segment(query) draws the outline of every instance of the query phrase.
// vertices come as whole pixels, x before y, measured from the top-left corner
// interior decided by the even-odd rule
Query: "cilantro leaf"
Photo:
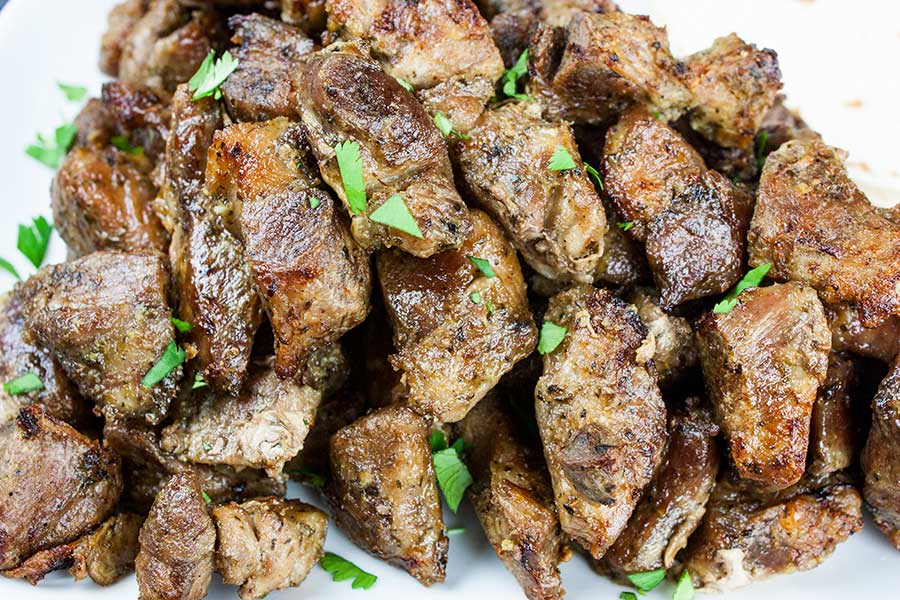
[[[352,589],[369,589],[378,581],[376,576],[361,569],[351,562],[336,554],[329,552],[325,552],[319,562],[320,566],[332,576],[333,581],[338,582],[353,579]]]
[[[208,505],[212,504],[212,500],[211,498],[205,491],[201,491],[202,499],[203,497],[204,502]]]
[[[16,396],[30,393],[36,391],[44,390],[44,384],[38,375],[32,372],[29,372],[17,378],[3,384],[3,391],[12,396]]]
[[[386,201],[369,215],[370,220],[387,226],[410,235],[419,239],[425,239],[417,223],[400,195],[394,194]]]
[[[170,320],[177,330],[182,333],[189,332],[193,329],[193,325],[187,322],[174,317],[170,317]]]
[[[619,598],[621,600],[637,600],[637,595],[633,592],[628,591],[624,591],[620,593]]]
[[[470,301],[475,304],[480,304],[482,301],[482,297],[481,293],[477,291],[474,291],[469,294]]]
[[[195,374],[194,380],[191,387],[192,390],[200,389],[206,387],[209,385],[205,380],[202,373],[199,372]]]
[[[563,340],[567,333],[567,328],[556,324],[546,319],[542,325],[540,333],[539,342],[537,347],[539,354],[544,355],[553,352]]]
[[[634,224],[631,220],[627,222],[621,222],[617,223],[617,226],[623,231],[627,231],[633,228]]]
[[[37,143],[26,147],[26,154],[47,166],[54,169],[58,168],[75,139],[77,132],[77,126],[71,122],[57,127],[54,131],[53,142],[49,141],[40,134],[37,135]]]
[[[66,84],[57,81],[57,86],[64,94],[69,101],[77,102],[82,100],[86,96],[87,92],[86,87]]]
[[[407,81],[405,79],[397,77],[398,78],[395,78],[397,81],[403,88],[412,93],[414,90],[413,86]]]
[[[446,535],[449,536],[459,535],[465,533],[466,529],[463,527],[457,527],[455,528],[451,528],[446,530]]]
[[[646,592],[650,591],[659,585],[665,577],[665,569],[660,568],[652,571],[638,573],[628,574],[627,577],[636,588],[642,592]]]
[[[490,317],[494,312],[494,305],[489,301],[486,302],[486,306],[488,313]]]
[[[689,571],[686,568],[681,574],[677,582],[675,590],[673,594],[673,600],[692,600],[694,597],[694,589]]]
[[[552,155],[549,164],[549,168],[554,171],[562,171],[576,169],[577,166],[572,156],[567,148],[562,145],[558,145]]]
[[[6,271],[13,276],[16,280],[21,280],[21,276],[18,273],[14,266],[8,261],[4,259],[0,258],[0,268]]]
[[[757,165],[759,170],[762,170],[766,160],[765,151],[768,145],[769,135],[766,131],[760,131],[756,139],[756,153],[755,151]]]
[[[40,268],[44,260],[50,240],[53,228],[44,217],[40,216],[32,219],[32,225],[19,225],[18,230],[17,248],[36,268]]]
[[[187,353],[173,342],[170,342],[165,351],[155,364],[145,375],[141,380],[141,384],[145,387],[152,387],[164,379],[173,371],[184,362]]]
[[[366,187],[363,173],[363,169],[358,142],[348,140],[338,144],[334,148],[337,159],[343,187],[348,205],[352,214],[359,214],[366,212]]]
[[[464,446],[464,441],[460,438],[452,446],[433,452],[433,459],[436,477],[440,488],[443,493],[448,505],[453,512],[457,512],[459,505],[466,490],[473,482],[470,472],[462,460],[460,454]]]
[[[585,170],[589,175],[593,177],[598,184],[599,188],[602,190],[604,189],[604,185],[602,179],[598,170],[592,166],[584,162]]]
[[[490,278],[495,278],[496,274],[489,260],[469,255],[467,259],[475,265],[481,272],[485,277]]]
[[[448,447],[445,435],[441,430],[433,430],[429,435],[429,442],[432,452],[434,452],[446,449]]]
[[[143,153],[143,147],[132,145],[127,137],[121,136],[114,136],[110,138],[111,145],[130,155],[135,156]]]
[[[719,314],[728,314],[737,304],[737,298],[742,292],[751,287],[758,287],[761,282],[772,266],[772,263],[765,263],[755,268],[750,270],[722,300],[714,306],[713,312]]]
[[[518,100],[531,100],[527,94],[517,92],[518,81],[526,75],[528,71],[528,49],[525,49],[519,57],[513,67],[504,71],[502,78],[502,91],[508,97],[514,98]]]
[[[320,199],[315,196],[311,196],[309,200],[309,204],[311,209],[314,209],[318,207],[321,203]]]
[[[202,98],[212,96],[217,100],[221,99],[222,95],[220,88],[221,84],[235,71],[238,65],[238,60],[232,57],[229,51],[225,51],[221,58],[215,60],[215,51],[211,50],[189,81],[189,90],[194,92],[192,100],[198,100]]]
[[[449,138],[450,136],[454,136],[460,139],[470,139],[470,136],[461,133],[455,130],[452,121],[441,112],[437,112],[434,117],[434,122],[437,127],[445,138]]]

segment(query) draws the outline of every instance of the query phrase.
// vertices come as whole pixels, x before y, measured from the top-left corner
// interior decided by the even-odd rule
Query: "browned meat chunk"
[[[897,458],[900,454],[900,359],[898,359],[887,376],[881,384],[873,402],[872,427],[862,457],[862,464],[865,475],[864,497],[867,505],[872,512],[875,523],[895,547],[900,551],[900,462]]]
[[[15,421],[0,426],[0,502],[0,570],[11,569],[33,554],[74,540],[106,519],[116,506],[123,487],[120,459],[115,454],[78,432],[70,426],[50,416],[38,404],[21,408]]]
[[[218,535],[215,563],[225,583],[240,586],[239,595],[243,600],[262,598],[272,591],[300,585],[324,553],[324,544],[327,527],[327,515],[316,508],[296,500],[269,497],[247,501],[241,504],[232,503],[214,508],[212,512]]]
[[[773,105],[781,86],[781,76],[775,51],[768,49],[759,50],[755,45],[747,44],[734,33],[727,36],[716,39],[711,47],[688,57],[685,63],[687,69],[686,82],[695,100],[689,116],[691,126],[703,135],[721,146],[748,149],[752,147],[759,128],[764,118]]]
[[[107,29],[101,38],[100,59],[99,64],[102,71],[112,77],[119,77],[119,66],[124,46],[136,25],[146,13],[148,6],[148,0],[125,0],[111,9],[107,17]]]
[[[355,43],[333,45],[310,58],[303,69],[300,96],[302,120],[309,130],[310,142],[325,181],[335,190],[353,214],[351,230],[355,239],[365,248],[396,246],[416,256],[427,257],[443,250],[458,247],[471,231],[472,227],[466,207],[456,190],[446,144],[440,132],[420,104],[392,77],[383,72]],[[356,213],[350,204],[342,181],[335,150],[336,144],[350,141],[358,143],[366,189],[366,209]],[[368,217],[394,195],[399,195],[421,232],[421,238],[375,222]]]
[[[515,252],[498,227],[481,211],[472,211],[473,232],[458,250],[446,251],[427,259],[417,259],[395,250],[382,252],[377,258],[377,267],[398,353],[390,358],[392,366],[403,373],[402,382],[408,389],[406,403],[418,412],[442,422],[458,422],[518,361],[532,352],[537,342],[537,332],[528,305],[525,285]],[[477,268],[470,257],[489,262],[494,276],[490,278]]]
[[[847,305],[834,305],[826,304],[825,308],[832,332],[832,344],[835,351],[848,351],[861,356],[877,359],[884,362],[889,363],[900,353],[900,316],[891,316],[875,327],[866,327],[862,325],[858,311]]]
[[[178,600],[199,600],[206,596],[213,569],[213,562],[216,539],[216,531],[196,476],[188,473],[173,475],[157,496],[139,535],[140,549],[136,558],[137,580],[141,599]]]
[[[690,105],[691,97],[681,78],[685,66],[674,60],[669,50],[665,29],[656,27],[646,16],[637,16],[621,12],[603,13],[575,13],[564,30],[545,27],[532,37],[531,57],[535,91],[544,106],[544,115],[552,120],[563,119],[578,123],[604,123],[631,105],[638,104],[658,112],[667,120],[674,120]]]
[[[669,386],[699,364],[699,356],[692,328],[689,319],[667,314],[661,309],[658,296],[652,289],[638,288],[628,296],[628,301],[634,305],[643,323],[654,340],[655,348],[653,359],[661,386]]]
[[[812,130],[797,112],[788,108],[785,104],[787,98],[782,94],[777,94],[772,106],[765,115],[759,127],[760,132],[764,132],[766,136],[766,145],[764,149],[766,153],[773,151],[789,141],[797,139],[805,140],[820,139],[819,134]]]
[[[681,558],[694,581],[694,585],[709,591],[727,591],[770,576],[815,568],[832,553],[835,547],[863,526],[860,494],[852,486],[840,483],[803,484],[778,493],[759,493],[751,484],[739,482],[736,477],[725,474],[718,483],[707,506],[707,513]]]
[[[192,102],[190,92],[185,84],[179,88],[173,99],[173,125],[166,149],[166,179],[163,194],[174,222],[170,259],[176,291],[179,296],[178,317],[194,326],[187,336],[197,349],[196,367],[215,390],[235,395],[239,393],[260,318],[260,305],[240,242],[226,227],[225,221],[213,200],[203,190],[208,148],[216,130],[222,127],[222,118],[217,104],[210,97]]]
[[[603,252],[593,273],[594,281],[616,286],[629,287],[640,284],[649,284],[652,280],[644,249],[629,236],[618,224],[625,222],[608,200],[602,198],[606,211],[606,218],[607,226],[603,244]]]
[[[325,0],[280,0],[281,6],[281,18],[284,22],[298,26],[309,35],[314,36],[324,31],[327,23],[326,4]]]
[[[768,275],[776,279],[801,281],[816,289],[824,301],[831,303],[849,303],[859,310],[861,324],[873,327],[892,315],[900,315],[900,224],[891,222],[878,212],[849,178],[843,165],[843,153],[816,141],[791,141],[767,157],[760,182],[755,211],[748,236],[749,258],[751,265],[774,263]]]
[[[233,204],[238,229],[256,289],[268,314],[275,336],[276,370],[281,377],[293,377],[310,352],[336,342],[343,334],[363,321],[368,311],[371,287],[369,258],[350,236],[348,223],[330,194],[318,187],[318,172],[308,147],[303,127],[281,118],[265,122],[234,125],[216,134],[209,152],[206,186],[212,195]]]
[[[669,436],[665,459],[634,511],[625,529],[604,557],[604,562],[619,576],[672,567],[677,553],[688,544],[688,539],[700,523],[706,510],[706,505],[717,480],[720,450],[716,438],[718,427],[712,422],[712,416],[698,398],[690,398],[685,411],[670,417]]]
[[[457,141],[454,150],[461,174],[473,198],[503,226],[516,247],[531,267],[547,278],[590,282],[604,249],[604,237],[607,225],[603,205],[583,169],[571,130],[566,124],[543,121],[537,113],[538,107],[533,103],[521,102],[486,111],[470,134],[470,139]],[[565,148],[575,161],[578,168],[558,171],[549,169],[551,158],[559,147]]]
[[[171,118],[169,105],[148,88],[140,85],[128,85],[118,80],[102,85],[102,102],[112,123],[111,135],[126,137],[131,144],[140,148],[140,154],[145,155],[154,163],[158,162],[164,154]]]
[[[48,348],[83,396],[93,401],[107,418],[139,417],[156,424],[165,416],[170,402],[177,392],[182,370],[178,365],[160,382],[152,386],[143,385],[142,380],[164,353],[175,335],[167,302],[168,273],[159,255],[122,253],[103,251],[63,264],[46,267],[28,282],[37,289],[26,307],[26,338]]]
[[[448,547],[425,421],[405,407],[388,407],[371,413],[337,432],[331,439],[330,456],[333,479],[326,492],[333,519],[354,543],[376,556],[404,569],[426,586],[444,581]]]
[[[54,223],[74,256],[82,256],[98,250],[145,251],[165,252],[168,243],[167,234],[152,206],[157,193],[149,174],[151,166],[144,155],[132,156],[114,147],[97,150],[81,147],[72,150],[64,160],[53,181],[51,192]]]
[[[296,76],[304,60],[314,49],[314,42],[298,28],[257,14],[232,16],[227,23],[235,31],[231,41],[240,46],[230,53],[239,61],[237,69],[226,79],[221,88],[230,115],[238,121],[263,121],[282,116],[299,120],[297,100]]]
[[[537,420],[551,477],[562,530],[599,560],[625,527],[645,485],[649,482],[662,458],[666,426],[665,407],[649,363],[653,354],[653,344],[636,311],[607,291],[577,285],[551,298],[544,320],[566,328],[567,332],[559,347],[544,356],[544,371],[535,391]]]
[[[559,561],[566,554],[549,479],[539,447],[523,440],[515,433],[515,425],[500,396],[492,395],[480,402],[461,423],[461,437],[474,446],[467,462],[475,480],[468,493],[488,540],[506,567],[515,577],[529,600],[560,600],[564,594],[558,568]]]
[[[830,335],[822,306],[813,289],[797,283],[786,283],[742,292],[737,306],[727,314],[709,313],[698,326],[700,356],[705,380],[718,423],[727,439],[734,467],[742,478],[757,481],[773,489],[780,489],[797,483],[805,469],[811,415],[817,389],[825,379],[830,347]]]
[[[229,465],[239,469],[247,467],[266,470],[271,477],[278,477],[286,463],[301,450],[321,399],[321,393],[313,388],[279,378],[272,368],[260,365],[251,367],[241,394],[236,397],[224,396],[211,391],[193,397],[180,408],[174,422],[163,430],[160,439],[162,449],[187,462],[215,465]]]

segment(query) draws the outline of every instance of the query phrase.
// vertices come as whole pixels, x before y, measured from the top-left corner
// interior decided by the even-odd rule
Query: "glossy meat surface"
[[[699,364],[699,354],[690,321],[686,318],[665,313],[660,306],[658,294],[648,288],[637,288],[625,298],[635,306],[641,320],[648,329],[649,335],[653,337],[655,349],[653,359],[660,383],[664,387],[679,380]]]
[[[863,491],[867,507],[872,513],[875,523],[895,547],[900,551],[900,463],[897,459],[900,454],[900,360],[897,360],[880,386],[872,404],[873,411],[872,426],[862,457],[862,465],[865,476],[865,485]]]
[[[822,476],[849,468],[855,465],[865,439],[863,421],[873,394],[865,382],[865,367],[860,360],[833,351],[829,356],[826,377],[819,389],[812,412],[807,473]]]
[[[832,344],[835,351],[848,351],[863,357],[876,359],[889,364],[900,352],[900,316],[895,315],[888,318],[875,327],[866,327],[861,323],[859,311],[848,305],[844,304],[834,305],[826,304],[825,308],[827,317],[832,331]]]

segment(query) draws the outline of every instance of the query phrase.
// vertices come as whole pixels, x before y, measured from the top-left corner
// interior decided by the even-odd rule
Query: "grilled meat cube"
[[[754,44],[747,44],[734,33],[716,39],[711,47],[686,58],[685,65],[687,69],[685,80],[695,101],[689,115],[691,126],[707,138],[724,147],[751,149],[758,130],[768,111],[773,107],[776,96],[781,87],[781,76],[775,51],[768,49],[759,50]]]
[[[875,327],[864,327],[860,321],[859,311],[846,304],[838,305],[825,304],[825,310],[832,332],[832,344],[835,351],[848,351],[858,355],[879,360],[889,364],[900,352],[900,316],[891,316]]]
[[[33,404],[21,409],[15,421],[0,426],[0,495],[4,499],[0,506],[0,570],[11,569],[36,552],[72,541],[105,520],[116,506],[123,488],[120,460],[117,455],[48,414],[38,405]]]
[[[150,423],[157,423],[165,417],[170,402],[176,394],[182,371],[179,365],[153,387],[142,385],[142,379],[161,357],[175,336],[167,300],[168,273],[159,255],[103,251],[63,264],[45,267],[27,284],[37,287],[25,309],[25,338],[48,349],[83,396],[93,401],[106,418],[130,417],[146,419]]]
[[[814,290],[801,284],[792,282],[743,292],[736,307],[727,314],[710,313],[700,322],[698,330],[701,364],[717,421],[727,440],[735,470],[742,478],[756,481],[772,489],[781,489],[796,483],[805,470],[811,413],[818,388],[825,379],[830,347],[830,335],[822,306]]]
[[[124,47],[135,26],[147,12],[149,0],[126,0],[116,5],[109,11],[107,18],[107,30],[102,34],[101,42],[99,66],[104,73],[112,77],[119,77],[119,67]]]
[[[146,514],[156,496],[171,476],[182,473],[192,473],[198,477],[202,488],[214,502],[241,500],[263,495],[285,495],[285,478],[268,478],[263,471],[246,468],[239,470],[223,465],[208,465],[184,462],[173,455],[161,449],[157,433],[143,424],[123,420],[106,422],[103,431],[104,441],[123,458],[125,465],[125,499],[130,507],[139,512]]]
[[[406,403],[416,411],[444,423],[458,421],[520,360],[532,352],[537,342],[537,331],[529,309],[524,282],[515,252],[500,230],[484,212],[472,211],[473,232],[458,250],[449,250],[427,259],[416,259],[396,250],[381,252],[376,261],[385,302],[391,322],[397,353],[390,358],[392,366],[403,373],[401,381],[408,389]],[[473,263],[469,257],[488,261],[496,277],[486,277]]]
[[[351,228],[354,238],[365,248],[396,246],[416,256],[427,257],[443,250],[458,247],[473,229],[465,205],[455,188],[446,144],[440,132],[420,104],[392,77],[383,72],[356,43],[335,44],[315,54],[306,62],[301,75],[300,98],[302,119],[309,131],[310,142],[324,178],[351,210],[339,171],[335,148],[338,143],[353,141],[358,143],[366,186],[367,202],[365,211],[353,215]],[[423,240],[370,220],[367,216],[395,194],[399,194],[422,233]]]
[[[604,237],[607,225],[603,205],[582,167],[572,132],[566,124],[543,121],[537,113],[540,108],[532,103],[521,102],[486,111],[470,134],[470,139],[454,142],[454,152],[462,176],[474,199],[504,227],[513,243],[533,269],[547,278],[589,282],[604,250]],[[559,146],[565,148],[576,162],[577,169],[554,171],[549,168],[550,159]]]
[[[139,535],[140,548],[136,558],[136,575],[141,598],[167,600],[199,600],[205,596],[212,576],[216,531],[205,502],[198,478],[189,472],[172,476],[157,496]]]
[[[881,384],[873,402],[872,427],[862,455],[862,465],[865,475],[864,498],[876,524],[894,546],[900,551],[900,463],[897,459],[900,454],[900,357],[894,363],[891,370]]]
[[[280,0],[281,6],[281,20],[285,22],[299,27],[310,36],[315,36],[323,32],[326,28],[327,22],[326,5],[325,0]]]
[[[156,190],[150,178],[150,165],[144,156],[133,156],[113,147],[97,150],[81,147],[72,150],[65,158],[53,181],[51,192],[54,223],[74,256],[83,256],[99,250],[144,251],[165,252],[168,243],[167,234],[153,208],[152,204],[156,196]]]
[[[125,83],[146,85],[157,93],[168,95],[174,92],[179,83],[186,82],[193,76],[208,53],[218,42],[221,35],[221,24],[216,13],[207,8],[191,12],[177,0],[150,0],[146,13],[132,25],[121,44],[121,53],[118,65],[118,77]]]
[[[165,152],[166,141],[169,135],[171,116],[169,105],[150,89],[140,85],[128,85],[119,81],[104,83],[102,90],[102,102],[112,122],[112,135],[127,137],[132,144],[141,148],[141,154],[146,155],[154,165],[161,159]]]
[[[577,123],[604,123],[631,105],[637,104],[658,112],[667,120],[674,120],[691,104],[691,96],[681,79],[685,67],[671,56],[665,30],[657,27],[645,16],[637,16],[621,12],[603,13],[575,13],[564,30],[545,26],[533,35],[530,55],[535,93],[544,106],[544,116],[552,120],[563,119]]]
[[[504,397],[491,395],[479,403],[460,424],[461,437],[473,445],[467,463],[475,480],[468,493],[488,540],[506,567],[515,577],[529,600],[544,600],[561,599],[564,593],[557,566],[566,553],[554,504],[551,486],[539,448],[526,443],[516,434],[512,417],[503,405]]]
[[[625,527],[644,487],[649,481],[662,458],[666,427],[665,407],[649,363],[653,353],[653,343],[635,311],[608,291],[577,285],[551,298],[544,320],[567,328],[566,336],[556,350],[544,356],[544,371],[535,391],[537,420],[551,477],[562,530],[599,560]]]
[[[74,123],[77,129],[77,134],[73,147],[103,148],[109,144],[115,125],[113,117],[100,98],[90,98],[75,118]]]
[[[355,543],[372,554],[406,570],[425,586],[444,581],[449,541],[444,534],[444,526],[425,420],[407,408],[394,406],[376,410],[337,432],[331,439],[330,456],[333,480],[325,490],[335,524]]]
[[[230,115],[238,121],[263,121],[282,116],[299,120],[295,74],[299,71],[304,60],[314,50],[314,42],[298,28],[257,14],[232,16],[227,23],[234,32],[231,41],[240,46],[230,53],[239,61],[237,68],[220,86]]]
[[[327,515],[313,506],[295,500],[268,497],[248,501],[241,504],[232,503],[214,508],[211,513],[216,526],[218,540],[215,557],[216,569],[221,573],[225,583],[240,586],[239,595],[243,600],[262,598],[271,591],[299,585],[323,555],[327,526]]]
[[[644,249],[630,237],[619,224],[626,222],[618,213],[610,201],[605,199],[605,194],[601,199],[606,210],[606,218],[607,226],[603,244],[603,252],[593,273],[594,281],[610,285],[628,288],[640,284],[649,284],[652,280]]]
[[[716,439],[718,428],[712,421],[712,416],[698,398],[690,398],[685,411],[671,416],[669,424],[669,439],[664,460],[634,511],[625,529],[603,558],[605,562],[618,576],[672,567],[677,553],[688,544],[688,539],[700,523],[706,510],[706,504],[715,485],[719,467],[719,446]]]
[[[276,370],[281,377],[293,377],[311,352],[336,342],[343,334],[363,321],[368,311],[371,282],[369,257],[353,240],[347,223],[330,194],[318,187],[317,172],[301,125],[281,118],[265,122],[234,125],[216,134],[209,152],[206,187],[213,196],[225,198],[233,207],[236,223],[256,289],[268,314],[275,336]]]
[[[181,405],[174,422],[162,431],[160,441],[162,449],[187,462],[216,465],[222,464],[240,468],[265,469],[270,476],[277,477],[286,463],[301,450],[321,399],[321,393],[313,388],[279,378],[272,367],[251,366],[241,394],[236,397],[224,396],[210,390],[198,398],[196,394]]]
[[[752,265],[774,263],[768,275],[774,279],[802,281],[816,289],[824,301],[831,303],[849,303],[859,310],[861,324],[874,327],[892,315],[900,315],[900,224],[892,222],[878,212],[849,178],[843,165],[843,152],[814,141],[790,141],[767,157],[760,182],[756,207],[748,236],[749,260]]]
[[[634,305],[642,321],[653,338],[655,349],[653,359],[661,386],[665,387],[671,385],[699,363],[699,354],[689,319],[667,314],[661,309],[657,292],[648,288],[637,288],[626,298]]]
[[[860,494],[850,485],[838,482],[806,483],[775,493],[761,493],[751,484],[726,473],[720,478],[707,505],[706,515],[680,558],[693,579],[694,586],[709,591],[727,591],[773,575],[811,569],[818,565],[833,552],[834,548],[863,526]]]
[[[207,158],[207,148],[211,145],[215,131],[223,126],[218,104],[210,97],[193,102],[188,87],[183,84],[173,98],[173,124],[166,151],[166,181],[162,192],[174,221],[170,260],[178,301],[177,317],[193,325],[188,337],[197,349],[196,368],[216,391],[235,395],[239,393],[260,319],[260,305],[240,242],[227,228],[218,208],[203,189]]]

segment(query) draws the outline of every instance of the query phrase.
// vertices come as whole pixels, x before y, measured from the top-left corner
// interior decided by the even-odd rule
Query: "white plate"
[[[681,53],[697,50],[734,29],[750,41],[778,49],[791,104],[799,107],[827,141],[851,150],[851,160],[868,168],[857,167],[854,174],[880,203],[894,203],[900,182],[896,140],[900,138],[900,121],[895,103],[899,95],[896,61],[900,54],[900,13],[894,3],[856,1],[852,7],[842,1],[751,0],[728,2],[720,0],[622,2],[626,7],[650,13],[659,24],[668,24],[674,51]],[[0,79],[4,92],[0,98],[0,182],[0,256],[10,259],[25,276],[33,270],[15,250],[16,226],[39,214],[49,215],[50,170],[23,154],[37,131],[47,133],[76,114],[80,106],[67,102],[56,87],[56,81],[86,85],[97,95],[103,78],[96,67],[99,39],[105,25],[105,14],[115,0],[12,0],[0,13]],[[334,527],[330,530],[326,547],[380,577],[370,591],[352,591],[348,583],[334,583],[317,567],[300,588],[270,594],[271,600],[327,598],[333,600],[429,598],[440,599],[521,598],[519,589],[486,542],[469,508],[458,517],[447,513],[447,527],[466,526],[466,533],[451,538],[447,583],[426,590],[400,570],[388,566],[350,545]],[[896,598],[900,557],[868,522],[863,531],[838,548],[833,557],[813,571],[778,577],[731,594],[730,598],[784,600],[863,597]],[[136,598],[137,590],[133,576],[107,589],[85,581],[76,584],[65,574],[53,574],[34,589],[24,582],[0,579],[0,598],[71,600]],[[568,599],[614,599],[623,588],[595,575],[578,556],[561,567]],[[217,583],[210,589],[210,598],[236,598],[235,590]],[[53,240],[51,260],[64,259],[63,243]],[[668,583],[646,598],[670,598]],[[8,289],[13,282],[0,272],[0,290]],[[847,106],[851,100],[862,100],[861,109]],[[303,496],[305,491],[293,486],[289,494]],[[306,500],[322,505],[318,498],[307,495]]]

